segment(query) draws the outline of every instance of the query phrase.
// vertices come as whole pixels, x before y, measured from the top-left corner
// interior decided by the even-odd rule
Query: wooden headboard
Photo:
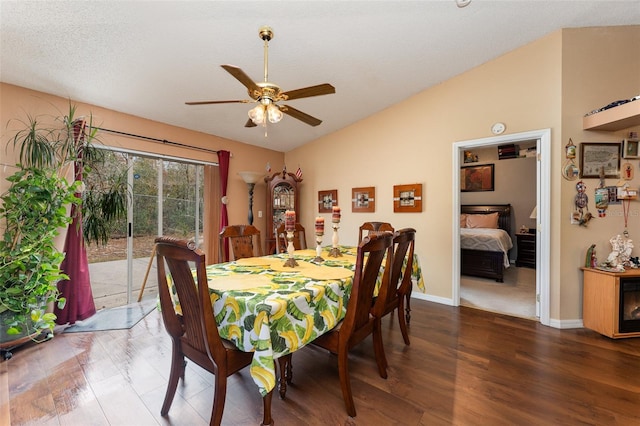
[[[511,235],[511,204],[498,204],[496,205],[461,205],[461,213],[472,214],[488,214],[497,212],[499,214],[498,223],[499,228],[504,230]]]

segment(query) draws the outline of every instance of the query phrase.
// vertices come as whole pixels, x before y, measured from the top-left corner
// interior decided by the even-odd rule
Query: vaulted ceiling
[[[457,7],[455,0],[419,1],[100,1],[0,1],[0,81],[174,125],[284,152],[347,126],[470,69],[561,28],[640,24],[640,0],[600,1],[473,0],[464,8]],[[257,83],[264,79],[263,42],[258,35],[259,28],[267,24],[275,31],[269,46],[269,81],[277,84],[285,91],[325,83],[334,85],[336,94],[293,100],[285,103],[323,121],[315,128],[287,115],[280,123],[267,126],[267,138],[262,127],[246,128],[247,112],[254,104],[185,105],[185,101],[249,99],[247,89],[219,65],[230,64],[240,68]]]

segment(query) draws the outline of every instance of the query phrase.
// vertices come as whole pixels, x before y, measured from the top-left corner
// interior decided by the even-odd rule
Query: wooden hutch
[[[294,173],[287,172],[285,167],[283,171],[264,178],[267,186],[266,197],[266,254],[274,253],[276,248],[276,235],[275,230],[280,224],[284,222],[285,210],[295,210],[297,219],[299,223],[300,215],[300,208],[299,185],[302,179],[298,179]]]

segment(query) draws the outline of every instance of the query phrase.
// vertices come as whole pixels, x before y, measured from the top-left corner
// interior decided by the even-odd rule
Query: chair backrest
[[[386,254],[385,268],[390,268],[393,255],[393,235],[390,231],[365,237],[358,247],[353,281],[353,285],[341,331],[341,339],[350,339],[352,335],[357,340],[358,331],[368,325],[372,319],[372,305],[374,292],[381,265]],[[386,298],[386,286],[381,286],[379,290],[379,296]]]
[[[359,227],[359,231],[358,242],[359,244],[361,242],[363,237],[369,235],[373,235],[379,233],[388,231],[394,233],[394,228],[390,223],[386,222],[365,222]]]
[[[295,225],[293,241],[294,249],[299,250],[306,249],[307,247],[305,229],[300,223],[296,223]],[[288,244],[286,237],[285,224],[281,223],[276,230],[276,253],[286,253]]]
[[[168,333],[174,338],[180,339],[183,353],[195,362],[202,366],[208,362],[220,360],[224,355],[224,347],[218,331],[213,312],[207,280],[205,254],[195,247],[195,242],[166,237],[159,237],[155,239],[156,245],[158,281],[161,310],[164,323]],[[173,283],[173,297],[171,296],[167,279],[167,271],[170,275]],[[192,268],[196,270],[197,283],[193,278]],[[176,312],[176,303],[179,304],[181,315]],[[164,266],[168,266],[168,272]]]
[[[262,256],[262,247],[260,231],[254,225],[228,225],[219,233],[219,262],[226,262],[232,260],[226,258],[224,250],[224,239],[228,238],[230,242],[231,250],[234,260],[258,256]]]
[[[413,264],[415,237],[416,230],[412,228],[403,228],[395,233],[393,238],[394,248],[394,253],[393,262],[390,270],[385,270],[385,276],[389,272],[388,286],[388,290],[386,294],[386,300],[384,304],[383,315],[387,314],[394,310],[398,305],[398,299],[406,294],[412,284],[411,279]],[[406,266],[404,269],[404,274],[402,274],[405,258],[406,260]]]

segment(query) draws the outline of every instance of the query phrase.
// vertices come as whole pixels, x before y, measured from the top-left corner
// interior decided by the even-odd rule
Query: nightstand
[[[536,268],[536,233],[516,233],[517,247],[517,252],[516,267],[523,267]]]

